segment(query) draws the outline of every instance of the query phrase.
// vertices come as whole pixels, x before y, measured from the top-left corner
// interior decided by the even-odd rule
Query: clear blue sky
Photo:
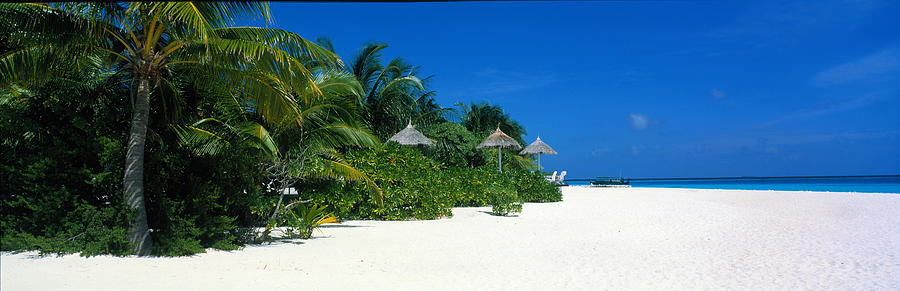
[[[561,154],[542,159],[547,170],[567,170],[571,179],[618,174],[630,177],[679,177],[900,174],[900,1],[823,1],[670,1],[610,2],[486,2],[387,4],[299,3],[271,3],[276,27],[289,30],[311,39],[322,36],[331,38],[342,58],[349,61],[368,40],[389,43],[384,60],[399,56],[420,67],[423,75],[435,75],[430,87],[438,92],[437,100],[446,107],[458,102],[484,101],[500,105],[527,129],[529,143],[538,135]]]

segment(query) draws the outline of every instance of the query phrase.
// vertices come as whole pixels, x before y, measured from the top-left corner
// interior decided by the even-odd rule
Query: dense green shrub
[[[490,201],[490,204],[492,208],[492,214],[500,216],[505,216],[511,213],[521,213],[523,201],[517,194],[515,190],[512,186],[490,186],[485,189]]]
[[[187,152],[171,149],[167,151],[148,151],[148,161],[144,168],[155,175],[146,175],[147,208],[155,244],[154,252],[158,255],[170,256],[187,255],[200,252],[209,247],[231,250],[244,243],[240,238],[237,228],[242,225],[247,226],[260,224],[262,219],[248,211],[259,199],[260,189],[255,185],[253,163],[237,153],[226,154],[214,159],[199,158]]]
[[[491,167],[486,166],[474,169],[452,169],[444,170],[441,179],[450,182],[445,187],[452,190],[455,195],[455,206],[485,206],[489,204],[490,195],[486,194],[485,187],[496,186],[509,186],[513,187],[518,196],[526,202],[534,202],[541,203],[562,201],[562,194],[557,186],[546,181],[540,173],[536,173],[524,171],[507,171],[501,173]]]
[[[351,183],[318,180],[306,181],[297,187],[304,200],[308,198],[322,205],[329,205],[337,216],[347,219],[370,219],[401,220],[414,218],[419,219],[431,219],[452,215],[451,207],[460,206],[490,206],[493,198],[492,191],[512,194],[526,202],[551,202],[560,201],[562,197],[558,188],[544,179],[540,174],[521,171],[509,171],[501,173],[491,167],[468,168],[454,167],[440,170],[437,164],[424,156],[419,150],[390,143],[381,149],[359,150],[351,150],[346,154],[347,162],[371,177],[384,190],[384,207],[378,207],[361,186]]]
[[[445,122],[436,124],[421,128],[422,133],[428,137],[436,141],[435,146],[428,148],[425,152],[426,155],[439,163],[443,168],[462,167],[477,167],[485,164],[485,153],[475,148],[482,140],[458,123]]]
[[[543,203],[550,202],[557,202],[562,200],[562,195],[558,186],[547,181],[540,172],[515,171],[517,172],[510,172],[510,175],[512,175],[513,183],[520,198],[527,202]]]
[[[83,255],[107,254],[126,255],[132,251],[126,239],[132,211],[123,204],[122,184],[126,135],[128,128],[128,93],[114,88],[84,88],[52,81],[30,93],[14,96],[0,96],[0,187],[0,247],[4,250],[38,250],[44,253],[68,253],[79,252]],[[169,146],[176,143],[164,120],[151,124],[152,133],[147,143],[145,166],[145,187],[150,227],[158,255],[186,255],[204,251],[208,247],[234,249],[243,242],[237,226],[257,225],[258,217],[248,211],[260,198],[256,178],[258,172],[252,159],[245,153],[232,153],[216,159],[199,158],[183,150]]]
[[[395,143],[388,143],[382,149],[349,150],[345,156],[348,163],[365,174],[382,188],[384,205],[380,206],[375,204],[362,186],[354,183],[317,181],[303,183],[298,188],[304,198],[309,197],[319,204],[331,206],[338,217],[353,219],[381,219],[386,220],[425,219],[433,219],[445,216],[451,216],[453,203],[452,193],[440,190],[439,183],[430,175],[439,171],[438,164],[424,156],[419,150],[401,146]]]
[[[44,253],[69,253],[81,251],[83,256],[108,253],[122,255],[130,251],[126,236],[130,211],[125,207],[120,192],[123,149],[120,139],[124,136],[116,132],[120,124],[115,122],[115,114],[94,102],[83,102],[67,97],[81,92],[76,88],[65,88],[60,84],[48,83],[41,94],[25,94],[0,101],[0,178],[0,226],[2,250],[38,250]],[[100,90],[101,95],[108,93]]]

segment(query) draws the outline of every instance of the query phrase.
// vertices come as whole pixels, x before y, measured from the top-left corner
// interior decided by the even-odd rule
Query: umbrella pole
[[[502,154],[501,147],[498,147],[498,171],[501,172],[502,172]]]
[[[537,155],[538,168],[539,173],[542,169],[540,159],[541,154],[539,152]]]

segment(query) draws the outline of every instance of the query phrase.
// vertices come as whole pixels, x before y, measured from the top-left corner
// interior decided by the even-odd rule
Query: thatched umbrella
[[[398,143],[402,145],[411,145],[415,146],[419,145],[428,146],[432,146],[435,144],[420,132],[415,129],[410,122],[407,127],[391,137],[388,141],[393,141]]]
[[[520,144],[514,139],[510,137],[501,131],[498,124],[498,126],[494,133],[488,136],[483,142],[476,146],[477,149],[490,148],[498,148],[498,170],[502,172],[502,148],[511,148],[515,150],[521,149]]]
[[[557,152],[548,145],[541,140],[539,135],[536,140],[532,143],[528,145],[525,149],[520,152],[520,155],[529,154],[537,154],[537,159],[539,168],[538,170],[542,169],[540,162],[540,155],[543,154],[557,155]]]

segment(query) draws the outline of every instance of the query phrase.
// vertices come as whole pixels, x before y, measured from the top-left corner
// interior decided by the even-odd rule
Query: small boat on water
[[[630,187],[630,180],[626,178],[620,177],[599,177],[590,179],[590,185],[600,187]]]

